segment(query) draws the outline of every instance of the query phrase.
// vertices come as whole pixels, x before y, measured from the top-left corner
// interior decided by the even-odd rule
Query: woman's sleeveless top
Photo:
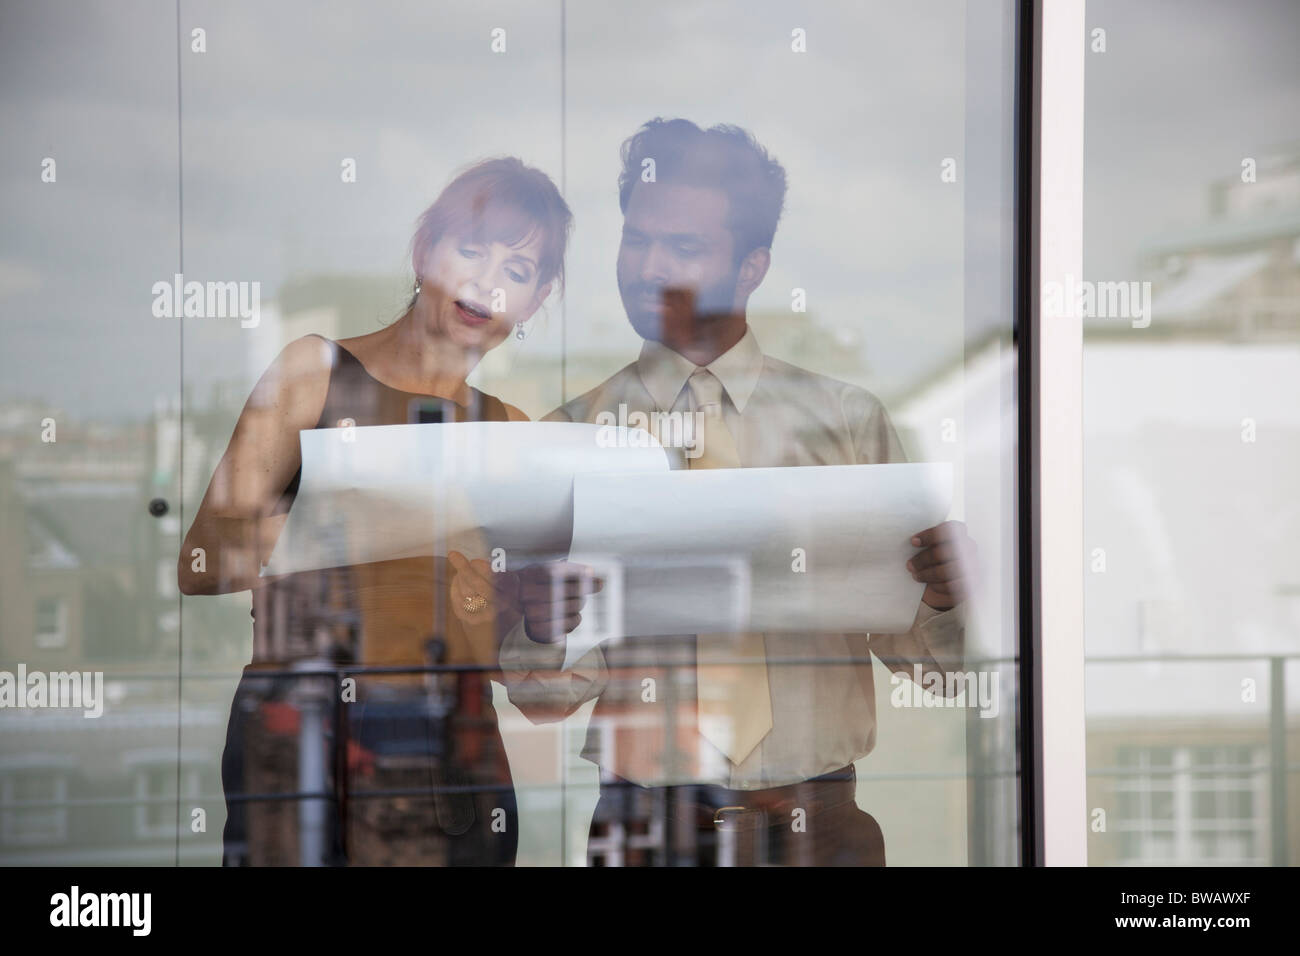
[[[496,667],[495,642],[480,629],[470,632],[448,607],[449,565],[445,558],[431,556],[391,560],[289,574],[253,591],[254,667],[280,666],[311,657],[359,666],[417,667],[435,663]],[[441,411],[443,421],[508,421],[507,409],[500,400],[471,388],[468,405],[395,389],[376,380],[347,348],[326,339],[334,355],[328,390],[317,428],[403,424],[428,418],[428,410]],[[301,475],[300,468],[271,513],[287,512],[294,501]],[[417,674],[373,678],[387,685],[419,685],[423,678]]]

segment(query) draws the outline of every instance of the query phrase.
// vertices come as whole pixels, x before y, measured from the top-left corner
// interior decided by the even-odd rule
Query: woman
[[[222,769],[228,811],[223,863],[364,863],[513,865],[518,832],[514,792],[491,701],[489,677],[496,665],[497,637],[511,622],[495,620],[493,597],[455,585],[456,567],[468,569],[464,556],[408,558],[259,579],[297,491],[301,470],[299,430],[428,421],[525,420],[523,412],[467,385],[466,377],[485,353],[522,329],[563,277],[563,257],[573,217],[549,177],[513,158],[483,161],[457,176],[421,217],[413,242],[414,294],[403,316],[380,331],[334,342],[312,334],[289,343],[260,379],[243,410],[182,547],[177,573],[183,594],[253,590],[254,652],[233,702]],[[327,677],[303,677],[295,672],[325,659]]]

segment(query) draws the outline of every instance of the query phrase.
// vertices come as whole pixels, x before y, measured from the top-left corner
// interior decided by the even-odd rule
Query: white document
[[[655,474],[681,465],[681,451],[659,447],[645,431],[577,423],[475,422],[312,429],[300,431],[302,471],[298,492],[269,561],[260,573],[265,576],[414,556],[440,555],[456,548],[472,558],[488,558],[491,549],[502,548],[509,552],[565,552],[572,530],[574,477],[591,472]]]
[[[578,475],[574,484],[575,508],[571,560],[592,565],[607,580],[603,590],[589,599],[579,628],[569,635],[568,665],[600,641],[623,636],[759,631],[898,632],[911,628],[925,585],[913,580],[905,564],[919,549],[909,543],[913,535],[944,521],[951,505],[952,473],[948,463],[895,464],[669,471],[656,474]]]

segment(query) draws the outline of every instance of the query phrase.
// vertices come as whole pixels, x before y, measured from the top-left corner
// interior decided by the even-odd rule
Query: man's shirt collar
[[[688,359],[658,342],[646,340],[636,363],[636,368],[645,387],[661,411],[671,410],[690,376],[696,371],[697,367]],[[719,379],[738,412],[743,411],[757,384],[763,366],[763,353],[752,330],[747,326],[744,335],[734,346],[705,367]]]

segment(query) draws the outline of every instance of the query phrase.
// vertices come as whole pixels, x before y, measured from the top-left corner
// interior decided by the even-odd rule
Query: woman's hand
[[[474,628],[495,624],[498,641],[515,626],[522,614],[519,598],[520,583],[518,574],[511,572],[494,572],[487,561],[481,559],[469,560],[460,552],[453,550],[448,553],[448,560],[454,570],[450,588],[451,608],[456,617],[468,627]]]

